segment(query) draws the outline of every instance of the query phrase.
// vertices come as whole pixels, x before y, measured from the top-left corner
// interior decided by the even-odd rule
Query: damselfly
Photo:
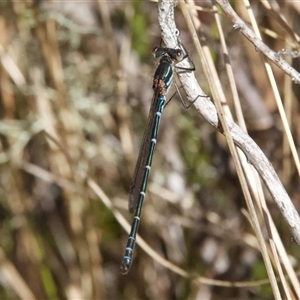
[[[194,64],[190,61],[191,67],[189,68],[177,67],[176,64],[184,59],[189,57],[184,48],[180,43],[179,45],[182,49],[177,49],[162,47],[157,47],[153,50],[155,58],[160,58],[159,64],[155,72],[153,82],[153,87],[154,93],[149,114],[147,127],[145,131],[142,146],[141,146],[137,162],[135,169],[133,181],[131,187],[129,199],[129,209],[130,213],[136,212],[135,213],[125,252],[120,269],[122,274],[126,274],[129,270],[132,263],[134,247],[140,219],[143,203],[145,196],[154,151],[157,140],[158,130],[160,120],[163,109],[166,103],[166,96],[173,80],[173,66],[181,70],[180,72],[187,72],[195,70]]]

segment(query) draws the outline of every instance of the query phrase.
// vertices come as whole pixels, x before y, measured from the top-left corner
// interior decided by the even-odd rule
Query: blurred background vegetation
[[[120,275],[119,267],[128,235],[117,221],[111,209],[106,206],[90,187],[89,180],[96,182],[120,213],[131,222],[132,218],[127,211],[128,193],[139,148],[145,127],[152,94],[152,78],[156,64],[151,54],[152,48],[160,43],[160,31],[157,20],[157,3],[142,1],[2,1],[0,5],[0,115],[0,299],[269,299],[273,297],[264,266],[251,225],[248,220],[243,195],[224,138],[202,119],[192,108],[184,110],[177,96],[168,104],[163,116],[139,233],[156,252],[191,275],[188,279],[161,265],[137,246],[132,267],[128,275]],[[222,16],[231,61],[249,132],[273,164],[296,207],[300,211],[299,179],[286,146],[272,91],[261,62],[261,58],[252,45],[232,29],[232,24]],[[257,0],[251,5],[266,43],[275,51],[299,45],[276,18],[276,9],[269,11]],[[300,144],[299,119],[299,87],[291,84],[280,69],[274,68],[278,87],[284,99],[291,99],[287,111],[296,145]],[[197,12],[225,90],[227,83],[224,62],[221,55],[218,35],[212,13],[204,10]],[[299,270],[300,252],[273,200],[268,198],[268,206],[295,269]],[[209,95],[208,85],[202,73],[181,12],[177,9],[176,17],[183,41],[195,63],[197,78]],[[280,11],[295,34],[299,34],[299,5],[295,2],[280,2]],[[245,5],[241,2],[233,2],[234,8],[245,20]],[[299,68],[299,58],[286,57],[290,63]],[[202,8],[211,8],[210,1],[198,1]],[[230,286],[230,282],[239,282],[241,286]],[[220,280],[208,282],[203,279]]]

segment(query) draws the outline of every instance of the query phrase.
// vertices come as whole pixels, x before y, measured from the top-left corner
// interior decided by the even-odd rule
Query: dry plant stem
[[[199,276],[195,274],[188,273],[184,270],[169,262],[158,254],[138,235],[137,238],[137,244],[154,259],[161,264],[175,273],[183,277],[192,279],[199,283],[213,286],[234,287],[255,287],[270,283],[268,279],[248,282],[232,282],[217,280]],[[55,183],[62,188],[77,192],[83,195],[86,195],[86,191],[84,187],[67,180],[67,179],[57,176],[38,166],[25,161],[21,161],[16,165],[20,168],[38,178],[45,180],[46,182]],[[98,184],[90,178],[87,178],[87,184],[105,205],[113,214],[121,226],[129,233],[130,229],[130,224],[123,216],[113,205],[111,201]],[[1,248],[0,250],[0,260],[1,258]]]
[[[230,88],[232,94],[234,106],[237,118],[237,121],[240,127],[246,132],[247,132],[246,124],[244,118],[240,102],[236,84],[234,77],[234,72],[231,65],[229,57],[229,53],[227,47],[225,37],[223,32],[220,18],[219,14],[216,14],[217,10],[216,6],[213,6],[215,20],[219,32],[221,48],[223,53],[224,58],[228,59],[228,61],[225,66]]]
[[[284,287],[286,287],[286,281],[284,276],[282,276],[283,272],[281,267],[276,249],[273,245],[277,245],[280,243],[279,248],[282,244],[276,229],[274,225],[273,221],[265,202],[264,195],[262,189],[261,182],[258,175],[243,157],[245,157],[240,155],[241,162],[245,171],[245,176],[247,176],[248,182],[249,184],[255,199],[260,209],[264,211],[263,215],[267,228],[270,228],[269,236],[269,240],[270,246],[272,250],[273,256],[276,263],[276,268],[281,276],[281,281]],[[220,40],[223,54],[228,56],[228,63],[226,64],[227,76],[228,76],[234,100],[235,109],[237,114],[237,118],[239,126],[246,132],[246,127],[240,105],[234,79],[233,72],[231,67],[224,35],[222,29],[220,18],[219,14],[215,13],[215,19],[218,29],[220,36]],[[277,284],[273,275],[273,284],[277,286]],[[286,296],[289,292],[288,288],[285,288]],[[214,11],[217,11],[214,5]]]
[[[283,126],[284,132],[288,142],[292,155],[294,159],[294,163],[300,178],[300,164],[297,150],[294,141],[290,128],[287,118],[285,110],[283,106],[281,97],[278,88],[270,63],[263,57],[265,67],[274,96],[281,119]],[[249,7],[247,11],[250,18],[253,29],[256,36],[261,40],[261,35],[253,13],[250,8],[250,4],[248,0],[244,0],[246,7]]]
[[[300,245],[300,218],[298,213],[292,203],[282,184],[272,166],[261,150],[253,140],[238,126],[230,119],[225,117],[226,122],[231,136],[236,146],[237,146],[243,151],[247,158],[248,162],[252,164],[261,176],[269,191],[279,208],[283,216],[289,225],[295,241]],[[180,74],[180,78],[189,100],[193,101],[198,98],[194,103],[194,105],[202,117],[218,130],[223,133],[219,120],[216,109],[212,102],[206,97],[199,97],[199,95],[205,95],[194,76],[191,72],[184,74]],[[174,24],[174,19],[170,20],[170,13],[165,14],[167,10],[164,6],[163,9],[160,13],[159,21],[162,28],[162,36],[164,41],[168,47],[174,47],[177,43],[176,37],[173,33],[175,27],[169,24]],[[162,6],[163,2],[159,5]]]
[[[286,264],[287,259],[285,251],[282,251],[283,247],[281,239],[280,239],[276,228],[274,224],[265,201],[264,197],[261,197],[261,200],[260,200],[262,212],[269,232],[269,239],[270,247],[272,250],[274,261],[277,271],[280,276],[282,285],[286,295],[284,296],[288,299],[291,299],[290,291],[287,282],[287,277],[289,277],[294,287],[295,292],[298,293],[300,292],[299,287],[299,282],[296,278],[295,273],[289,261]],[[266,69],[270,82],[278,107],[282,119],[286,118],[285,112],[282,105],[282,101],[279,94],[277,86],[272,69],[268,61],[263,57],[265,69]],[[248,0],[244,0],[244,4],[247,9],[247,12],[254,31],[257,37],[261,39],[260,31],[250,4]],[[289,144],[292,150],[292,152],[296,152],[296,149],[290,133],[290,126],[284,126],[286,134],[284,136],[290,135]],[[281,261],[286,262],[282,264],[287,271],[286,277],[283,272],[281,264],[279,262],[279,258],[280,257]],[[299,162],[298,155],[294,155],[295,163]],[[285,75],[286,77],[290,79],[289,75]],[[288,124],[283,119],[282,122]],[[279,251],[281,255],[278,257]],[[266,1],[267,7],[269,5]]]
[[[273,2],[272,5],[272,7],[268,1],[260,0],[260,3],[268,10],[268,14],[278,22],[283,29],[288,33],[288,36],[285,37],[288,39],[290,37],[298,43],[300,42],[300,38],[294,30],[290,27],[285,18],[281,13],[279,6],[277,2]],[[273,7],[276,9],[275,11],[273,8]]]
[[[255,233],[268,275],[275,299],[280,299],[280,293],[267,249],[266,243],[263,236],[253,202],[245,175],[250,181],[251,177],[250,167],[247,165],[245,157],[240,150],[238,152],[234,145],[225,117],[226,115],[229,119],[233,119],[227,105],[224,107],[226,103],[226,98],[224,93],[209,50],[207,46],[201,46],[199,39],[205,44],[205,38],[200,29],[198,38],[193,39],[202,62],[204,72],[210,84],[211,90],[215,100],[214,101],[219,119],[221,128],[222,128],[234,163],[237,171],[238,176],[251,218],[251,223]],[[185,1],[180,1],[182,11],[189,28],[190,32],[196,36],[197,34],[189,13],[185,5]],[[241,161],[243,164],[244,168],[242,168]],[[244,175],[243,169],[246,171]]]
[[[247,282],[231,282],[219,280],[215,280],[199,276],[195,274],[188,273],[185,271],[172,264],[160,256],[152,249],[148,246],[146,242],[139,237],[137,242],[141,247],[147,253],[162,265],[183,277],[192,279],[198,283],[214,286],[233,287],[255,287],[270,283],[268,280],[263,280]],[[81,194],[86,196],[86,191],[84,186],[81,186],[56,175],[35,165],[29,163],[25,161],[21,161],[16,165],[20,168],[38,178],[45,180],[46,182],[55,183],[62,188],[67,189],[72,191],[76,191]],[[130,225],[122,215],[113,205],[110,200],[100,187],[95,183],[92,179],[88,178],[87,181],[88,186],[91,188],[108,209],[110,209],[121,226],[126,229],[128,233],[130,229]]]
[[[8,285],[12,288],[19,297],[19,299],[25,300],[30,299],[34,300],[37,299],[29,287],[13,264],[12,264],[10,260],[8,260],[2,248],[0,248],[0,260],[1,276],[2,278],[6,283]]]
[[[252,43],[253,43],[256,48],[256,50],[261,52],[267,57],[282,70],[292,78],[293,82],[300,84],[300,73],[293,68],[275,52],[270,49],[262,40],[258,38],[255,34],[234,11],[231,6],[227,0],[216,0],[216,3],[221,7],[225,14],[233,23],[233,27],[238,30]]]

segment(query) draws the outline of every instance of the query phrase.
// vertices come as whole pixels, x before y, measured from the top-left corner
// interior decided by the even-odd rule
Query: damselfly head
[[[177,49],[161,47],[155,47],[153,50],[154,57],[156,58],[160,58],[167,55],[173,60],[178,62],[184,59],[184,53],[181,49]]]

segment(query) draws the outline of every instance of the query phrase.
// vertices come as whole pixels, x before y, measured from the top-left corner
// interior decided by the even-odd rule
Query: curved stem
[[[295,241],[300,245],[300,217],[273,167],[262,151],[249,135],[245,133],[242,129],[229,118],[224,116],[228,128],[235,145],[241,149],[248,159],[248,162],[252,164],[263,180],[270,193],[280,210],[284,218],[289,225]],[[198,83],[193,73],[179,74],[178,75],[189,100],[191,101],[201,116],[214,127],[222,133],[224,133],[215,107],[208,97],[198,97],[205,95]],[[162,37],[167,47],[175,47],[177,44],[177,38],[175,33],[177,29],[174,19],[174,1],[166,0],[161,0],[159,4],[159,24],[161,28]]]

